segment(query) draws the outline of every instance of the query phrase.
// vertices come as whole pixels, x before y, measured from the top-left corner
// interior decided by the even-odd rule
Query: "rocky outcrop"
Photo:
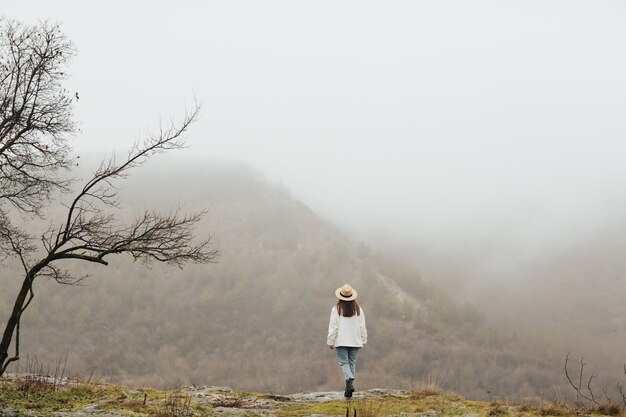
[[[343,392],[305,392],[286,395],[263,394],[235,391],[228,387],[206,386],[186,386],[176,392],[177,397],[189,397],[191,406],[201,406],[212,409],[212,415],[223,416],[247,416],[252,415],[270,417],[276,416],[278,410],[293,405],[302,405],[344,400]],[[57,417],[128,417],[128,411],[112,411],[105,408],[105,401],[98,401],[74,411],[62,411],[52,412],[46,415]],[[355,393],[353,399],[366,398],[407,397],[408,393],[403,391],[376,389]],[[18,410],[12,407],[0,408],[0,417],[28,417],[42,415],[36,410]],[[123,391],[129,397],[144,397],[140,389]],[[157,401],[148,398],[148,403]],[[315,414],[319,417],[325,414]]]

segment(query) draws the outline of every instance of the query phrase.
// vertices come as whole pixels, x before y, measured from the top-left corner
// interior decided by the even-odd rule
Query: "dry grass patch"
[[[437,396],[443,394],[443,390],[436,386],[432,385],[426,385],[428,386],[423,386],[416,388],[411,391],[410,396],[413,399],[417,399],[417,400],[432,396]]]
[[[603,415],[617,416],[623,414],[623,406],[619,404],[615,403],[605,403],[607,404],[602,404],[595,408],[593,411]]]
[[[155,417],[192,417],[195,415],[190,396],[182,394],[179,392],[174,392],[167,396],[164,402],[151,414]]]
[[[487,412],[487,416],[491,417],[495,417],[503,415],[508,413],[508,409],[507,411],[508,406],[504,403],[500,402],[491,402],[491,409]]]
[[[358,398],[352,401],[353,416],[364,417],[377,417],[381,415],[381,410],[384,403],[384,399],[376,399]]]

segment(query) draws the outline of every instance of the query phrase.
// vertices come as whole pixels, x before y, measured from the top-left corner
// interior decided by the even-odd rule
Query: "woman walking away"
[[[367,333],[365,321],[365,316],[363,310],[356,301],[357,293],[350,285],[346,284],[342,287],[338,288],[335,292],[338,301],[331,311],[327,340],[327,343],[330,349],[335,349],[336,353],[344,378],[346,386],[344,396],[347,398],[352,397],[352,393],[355,391],[354,384],[356,361],[359,349],[367,343]]]

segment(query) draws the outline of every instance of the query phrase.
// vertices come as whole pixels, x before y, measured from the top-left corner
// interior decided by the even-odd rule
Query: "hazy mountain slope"
[[[359,358],[358,380],[361,387],[379,386],[405,388],[411,383],[434,375],[447,387],[474,397],[486,397],[488,391],[495,395],[521,397],[547,396],[560,376],[549,367],[539,352],[516,349],[517,341],[489,328],[475,308],[455,305],[443,291],[421,279],[410,269],[372,252],[367,246],[353,242],[283,190],[268,184],[248,168],[227,164],[188,166],[158,166],[133,178],[123,191],[129,215],[146,207],[170,208],[170,201],[180,202],[185,209],[210,208],[203,232],[212,232],[222,254],[217,264],[187,267],[184,271],[156,265],[150,271],[123,258],[106,267],[73,265],[82,272],[93,274],[81,287],[65,287],[42,281],[37,286],[36,300],[23,319],[22,349],[51,364],[69,349],[69,363],[75,372],[95,367],[97,373],[123,382],[174,385],[180,383],[212,384],[284,392],[336,388],[342,381],[333,353],[325,345],[326,327],[335,288],[348,281],[359,290],[360,300],[367,314],[370,342]],[[7,284],[0,297],[0,313],[6,317],[15,289],[15,282]]]
[[[586,364],[584,381],[594,373],[593,385],[599,393],[603,387],[614,398],[619,398],[615,383],[625,384],[623,366],[626,361],[626,303],[626,224],[623,218],[609,216],[602,219],[590,219],[589,224],[539,242],[517,241],[505,231],[482,242],[477,238],[472,246],[451,242],[434,250],[424,242],[412,251],[396,252],[396,259],[402,259],[422,271],[425,277],[433,279],[452,294],[456,300],[468,300],[481,308],[488,320],[502,330],[515,332],[519,341],[519,349],[532,349],[549,364],[549,368],[564,381],[563,363],[568,352],[573,356],[570,371],[578,376],[581,356]]]
[[[588,372],[593,372],[597,377],[596,386],[614,390],[616,382],[624,383],[623,366],[626,362],[626,266],[626,225],[619,222],[611,222],[604,227],[562,244],[540,257],[520,265],[518,272],[521,276],[509,293],[503,293],[501,302],[493,308],[507,306],[503,318],[509,323],[515,323],[521,334],[533,334],[547,346],[561,353],[562,359],[567,351],[578,357],[584,356]]]

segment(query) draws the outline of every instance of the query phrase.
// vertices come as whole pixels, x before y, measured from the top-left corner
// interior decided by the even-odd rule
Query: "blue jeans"
[[[357,355],[360,348],[358,347],[345,347],[341,346],[335,348],[336,353],[342,372],[344,376],[344,380],[353,379],[355,378],[355,372]]]

